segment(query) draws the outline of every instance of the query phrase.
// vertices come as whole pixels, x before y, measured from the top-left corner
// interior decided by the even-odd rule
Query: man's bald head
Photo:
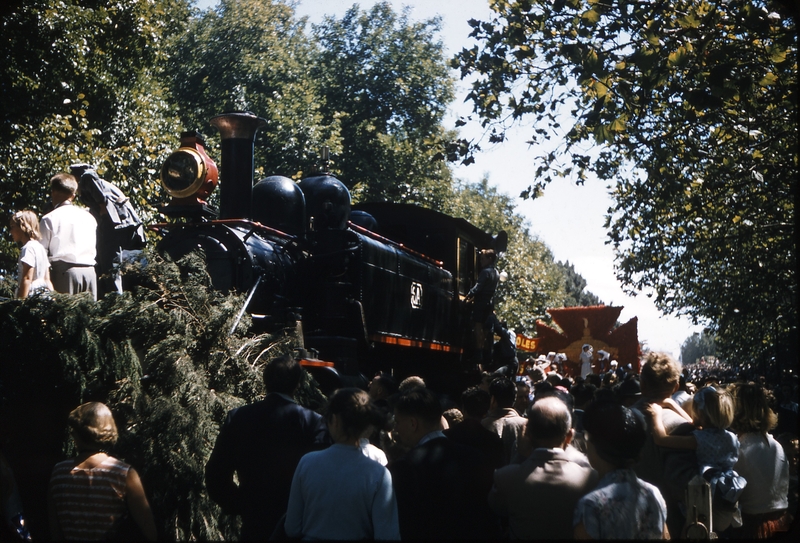
[[[526,426],[525,435],[532,443],[535,448],[565,447],[571,440],[573,433],[571,427],[572,423],[570,411],[564,402],[556,397],[548,397],[536,401],[530,409]]]

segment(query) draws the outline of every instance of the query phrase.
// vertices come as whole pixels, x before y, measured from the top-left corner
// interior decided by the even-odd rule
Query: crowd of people
[[[642,361],[640,373],[627,375],[620,383],[595,373],[574,380],[533,367],[523,375],[484,372],[481,381],[453,399],[429,389],[422,378],[414,375],[399,382],[390,374],[377,373],[366,390],[345,387],[332,393],[321,414],[303,407],[292,399],[306,371],[288,354],[266,363],[263,376],[267,395],[263,400],[231,411],[222,426],[204,470],[207,493],[224,514],[241,516],[241,540],[334,539],[655,539],[697,537],[697,529],[712,530],[717,537],[732,539],[766,538],[790,530],[797,508],[797,430],[776,433],[781,417],[775,412],[782,403],[787,417],[797,416],[796,382],[775,389],[789,400],[756,381],[701,379],[663,353],[650,353]],[[134,468],[110,454],[118,435],[110,409],[94,401],[75,408],[68,420],[78,455],[53,467],[49,495],[50,529],[55,539],[102,540],[132,533],[146,540],[158,538],[144,485]],[[705,483],[711,496],[710,519],[698,515],[686,488]],[[27,535],[8,509],[5,521],[23,537]]]
[[[484,374],[480,384],[468,388],[455,400],[431,391],[417,375],[398,382],[389,374],[376,374],[367,391],[343,388],[332,395],[323,416],[291,402],[303,371],[290,355],[269,363],[265,372],[266,400],[230,412],[205,470],[209,494],[229,514],[242,515],[242,539],[573,539],[645,539],[678,538],[697,533],[686,530],[700,526],[722,538],[741,539],[772,536],[790,529],[797,506],[797,433],[773,435],[778,424],[773,393],[761,383],[736,380],[693,383],[670,356],[651,352],[642,362],[641,373],[628,375],[620,382],[595,373],[573,380],[532,368],[529,375]],[[712,497],[712,518],[687,518],[687,486],[698,481],[707,484]]]

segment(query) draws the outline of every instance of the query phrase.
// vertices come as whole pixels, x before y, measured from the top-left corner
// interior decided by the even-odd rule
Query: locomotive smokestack
[[[235,112],[218,115],[210,119],[210,123],[219,130],[221,137],[221,172],[220,195],[220,218],[252,218],[251,205],[254,170],[254,141],[257,130],[266,125],[266,120],[248,112]]]

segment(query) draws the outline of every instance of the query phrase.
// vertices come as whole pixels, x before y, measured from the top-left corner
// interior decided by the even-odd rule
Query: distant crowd
[[[642,360],[640,373],[591,373],[575,380],[532,366],[519,375],[484,372],[481,384],[466,389],[455,400],[429,389],[423,379],[415,376],[399,381],[385,372],[374,376],[367,389],[345,388],[334,391],[321,414],[298,405],[292,398],[305,371],[292,356],[271,360],[264,368],[265,399],[229,412],[204,470],[207,492],[225,514],[241,516],[241,540],[288,539],[649,539],[717,537],[731,539],[767,538],[791,530],[797,507],[797,383],[789,380],[772,387],[757,378],[744,380],[713,365],[681,367],[666,354],[650,353]],[[134,468],[110,454],[117,435],[112,414],[104,404],[94,402],[77,407],[68,418],[78,455],[54,466],[50,484],[49,507],[51,538],[100,541],[130,535],[154,541],[158,536],[145,489]],[[12,472],[2,462],[4,536],[17,540],[26,538],[23,507],[16,498]],[[711,496],[711,507],[696,500],[697,492]]]

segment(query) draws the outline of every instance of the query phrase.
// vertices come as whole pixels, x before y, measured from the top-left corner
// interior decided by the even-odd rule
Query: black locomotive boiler
[[[162,185],[173,198],[161,212],[184,220],[160,227],[163,235],[159,248],[175,259],[198,249],[203,249],[214,288],[247,292],[246,307],[257,329],[266,330],[295,326],[300,320],[306,349],[317,351],[317,359],[334,363],[307,367],[329,386],[357,378],[363,380],[378,371],[391,371],[400,378],[416,373],[435,383],[446,376],[451,378],[470,367],[470,323],[463,299],[477,278],[476,250],[489,247],[505,251],[505,232],[493,237],[464,220],[409,204],[371,203],[351,207],[350,193],[342,182],[325,172],[295,182],[285,177],[272,176],[253,184],[253,154],[255,134],[266,122],[250,113],[237,112],[215,116],[210,123],[219,129],[222,143],[220,208],[218,213],[204,201],[217,185],[218,168],[205,152],[203,138],[194,132],[182,134],[181,147],[170,155],[161,169]]]

